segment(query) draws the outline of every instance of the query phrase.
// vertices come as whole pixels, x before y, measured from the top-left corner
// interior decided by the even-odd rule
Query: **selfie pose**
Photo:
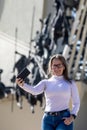
[[[65,59],[62,55],[58,54],[55,55],[54,55],[50,58],[49,65],[48,70],[49,68],[49,74],[47,75],[50,75],[48,79],[44,79],[40,81],[37,85],[33,86],[30,85],[25,83],[23,79],[19,78],[16,79],[16,82],[18,85],[19,86],[26,91],[34,95],[36,95],[40,94],[44,92],[45,97],[46,101],[46,104],[43,117],[42,118],[41,126],[41,130],[73,130],[73,125],[74,121],[77,116],[80,106],[80,100],[79,95],[78,88],[76,85],[75,81],[70,79],[68,76],[68,67]],[[70,109],[70,101],[72,101],[72,106]]]

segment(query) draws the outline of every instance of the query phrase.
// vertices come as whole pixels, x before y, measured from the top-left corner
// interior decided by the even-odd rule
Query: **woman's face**
[[[65,68],[61,61],[58,59],[53,59],[51,67],[51,71],[53,75],[59,76],[63,75],[63,72]]]

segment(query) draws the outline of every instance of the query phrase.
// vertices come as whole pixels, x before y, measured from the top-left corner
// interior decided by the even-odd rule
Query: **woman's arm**
[[[43,93],[45,89],[46,85],[45,84],[46,80],[44,80],[40,81],[37,85],[33,86],[30,85],[25,83],[24,82],[22,79],[18,78],[16,80],[17,85],[23,89],[24,90],[34,95],[37,95]]]
[[[72,82],[71,86],[71,90],[72,104],[72,108],[70,117],[68,117],[64,118],[64,123],[67,125],[69,125],[73,122],[77,115],[80,107],[80,100],[77,86],[76,86],[75,82]]]
[[[77,87],[75,82],[73,80],[71,86],[71,90],[72,104],[72,109],[71,113],[74,117],[77,116],[80,106],[80,99],[78,89],[78,87]]]

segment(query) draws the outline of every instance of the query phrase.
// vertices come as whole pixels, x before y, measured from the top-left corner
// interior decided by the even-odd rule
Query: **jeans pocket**
[[[47,118],[48,116],[45,112],[42,118],[43,120]]]

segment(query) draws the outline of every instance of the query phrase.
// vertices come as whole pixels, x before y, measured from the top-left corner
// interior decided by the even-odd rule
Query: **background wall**
[[[29,54],[30,40],[35,37],[36,31],[41,29],[41,24],[39,21],[40,18],[42,18],[43,10],[43,0],[38,0],[38,3],[37,0],[17,0],[0,0],[0,69],[3,69],[3,73],[1,77],[2,78],[2,82],[8,86],[11,85],[10,80],[13,74],[13,68],[14,64],[20,57],[21,56],[16,56],[15,58],[15,50],[26,56],[30,55]]]
[[[41,25],[40,24],[39,19],[42,18],[43,4],[43,0],[38,0],[38,3],[37,0],[28,0],[22,1],[24,0],[0,0],[0,31],[5,33],[13,37],[15,37],[15,29],[18,28],[18,39],[25,42],[29,43],[30,39],[31,32],[32,18],[33,16],[33,32],[34,30],[33,35],[34,35],[37,30],[39,30]]]

